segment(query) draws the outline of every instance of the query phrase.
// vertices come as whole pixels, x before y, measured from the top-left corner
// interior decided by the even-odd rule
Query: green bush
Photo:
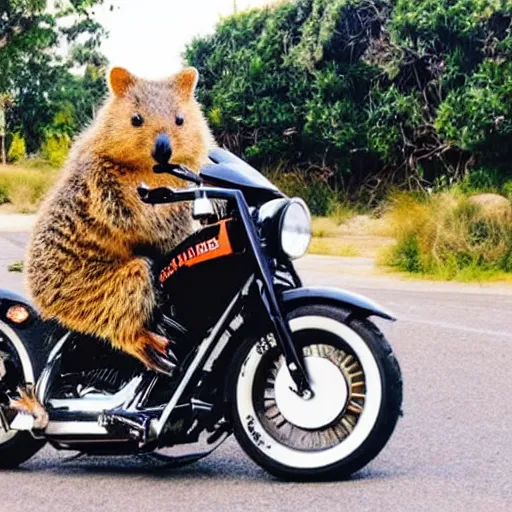
[[[463,149],[474,151],[480,150],[499,154],[509,149],[503,147],[512,134],[512,103],[510,99],[512,92],[512,62],[492,61],[484,61],[466,81],[463,87],[455,89],[449,92],[445,100],[440,104],[436,121],[436,128],[439,134],[447,141],[454,144]]]
[[[280,162],[310,178],[312,169],[331,187],[375,202],[390,187],[418,188],[459,182],[472,173],[472,179],[482,182],[491,181],[499,188],[506,179],[512,155],[512,96],[512,0],[505,0],[295,0],[245,12],[223,19],[213,34],[193,41],[186,50],[186,61],[198,68],[201,76],[198,93],[219,142],[259,166],[273,167]]]
[[[509,180],[505,182],[502,187],[502,191],[503,195],[512,201],[512,180]]]
[[[291,197],[300,197],[306,202],[313,215],[324,216],[329,214],[335,206],[339,199],[337,192],[330,186],[326,180],[319,176],[314,175],[306,176],[297,171],[285,172],[279,170],[267,171],[266,173],[272,182],[286,194]]]
[[[443,193],[418,200],[409,195],[400,195],[395,198],[387,215],[388,221],[394,229],[396,243],[383,259],[385,263],[402,271],[437,276],[447,279],[463,279],[478,278],[488,274],[512,271],[512,205],[481,205],[466,196],[453,193]]]
[[[41,148],[41,157],[49,163],[53,167],[61,167],[64,163],[68,154],[70,146],[70,137],[63,135],[50,135],[45,140]]]
[[[402,238],[391,250],[388,264],[395,267],[399,270],[414,273],[421,273],[424,271],[421,259],[420,249],[417,235],[410,233]]]
[[[18,133],[15,133],[12,138],[8,153],[8,157],[9,161],[13,162],[17,162],[26,158],[27,154],[26,153],[25,139]]]

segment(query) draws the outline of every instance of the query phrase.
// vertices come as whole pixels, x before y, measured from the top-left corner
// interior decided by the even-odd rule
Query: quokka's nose
[[[152,154],[154,160],[161,165],[164,165],[168,163],[171,157],[172,153],[172,149],[171,142],[167,134],[161,132],[157,137],[155,141],[155,145]]]

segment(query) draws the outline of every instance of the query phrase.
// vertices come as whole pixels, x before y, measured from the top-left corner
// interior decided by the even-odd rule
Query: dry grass
[[[330,237],[328,238],[337,237],[340,233],[340,227],[333,219],[326,217],[314,217],[312,220],[312,231],[313,237],[318,238]]]
[[[448,192],[428,197],[421,197],[408,194],[399,194],[394,197],[385,218],[396,239],[396,244],[382,254],[380,261],[398,270],[443,279],[455,279],[464,281],[487,280],[512,272],[512,207],[482,207],[467,197],[453,192]]]
[[[309,252],[315,254],[346,256],[358,256],[374,258],[384,247],[388,247],[395,241],[390,235],[392,231],[387,221],[367,214],[358,214],[349,209],[343,222],[339,223],[335,217],[314,217],[312,223],[313,241]]]
[[[343,239],[335,238],[313,238],[308,251],[311,254],[345,257],[356,257],[361,255],[359,249],[354,245],[346,243]]]
[[[17,165],[12,165],[4,166],[0,165],[0,204],[9,204],[9,210],[15,213],[34,213],[37,209],[41,201],[58,177],[59,171],[49,168],[32,168],[27,166]]]

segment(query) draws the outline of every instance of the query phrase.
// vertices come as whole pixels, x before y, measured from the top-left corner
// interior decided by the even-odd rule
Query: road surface
[[[377,459],[349,481],[311,484],[284,483],[270,477],[247,458],[233,439],[229,439],[219,450],[206,459],[183,469],[163,471],[141,458],[87,458],[69,460],[70,455],[47,448],[17,471],[0,472],[0,511],[7,511],[141,511],[323,511],[415,511],[512,511],[512,288],[505,286],[468,286],[438,283],[409,282],[369,275],[369,262],[363,259],[347,260],[323,257],[309,257],[300,262],[300,271],[306,283],[347,287],[368,295],[395,312],[400,320],[394,324],[379,323],[392,343],[402,368],[404,379],[404,414],[390,442]],[[27,235],[20,233],[0,233],[0,287],[22,290],[21,274],[6,273],[6,265],[22,258]]]

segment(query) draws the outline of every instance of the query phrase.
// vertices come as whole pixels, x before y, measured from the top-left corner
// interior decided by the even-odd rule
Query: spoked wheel
[[[378,329],[368,320],[355,319],[346,324],[341,320],[347,316],[345,312],[333,307],[316,305],[297,308],[288,317],[296,346],[302,350],[306,367],[311,381],[313,398],[305,399],[298,395],[282,355],[272,338],[247,344],[241,352],[234,369],[235,375],[233,406],[235,434],[241,445],[254,460],[269,472],[284,478],[301,479],[344,478],[360,469],[377,455],[390,438],[401,410],[402,384],[399,366],[388,344]]]
[[[8,403],[8,397],[15,397],[17,393],[17,388],[29,378],[29,369],[24,366],[18,353],[13,339],[15,335],[7,325],[0,325],[0,403],[5,407]],[[44,446],[45,442],[34,438],[28,431],[14,431],[7,428],[3,421],[0,421],[0,468],[14,468],[21,464],[31,457]],[[7,424],[11,421],[15,415],[14,411],[3,408],[0,412]],[[31,363],[26,361],[27,365]]]

